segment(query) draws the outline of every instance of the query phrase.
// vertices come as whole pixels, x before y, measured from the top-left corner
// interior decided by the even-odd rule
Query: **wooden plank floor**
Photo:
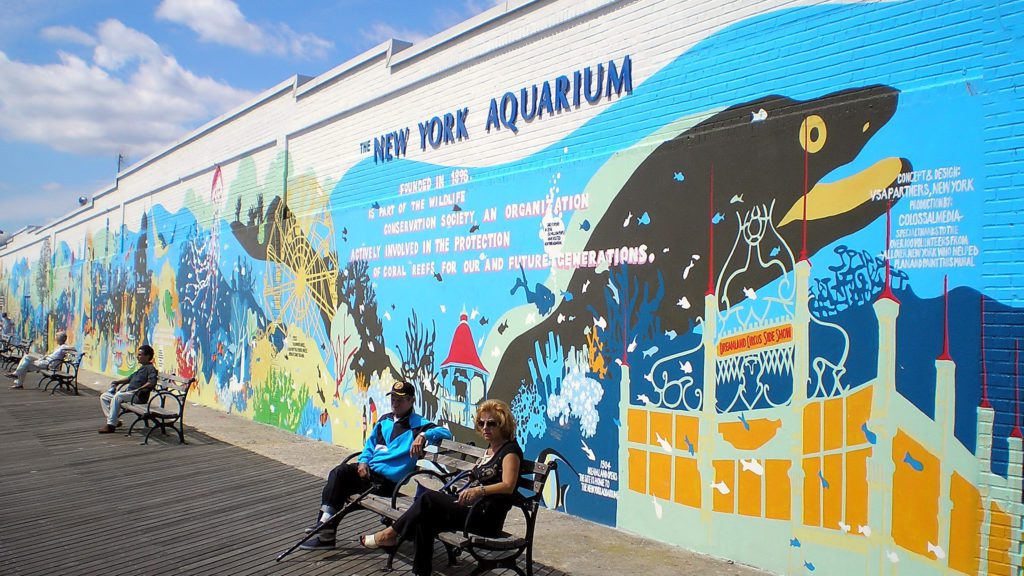
[[[380,529],[375,516],[364,512],[352,514],[339,526],[339,547],[332,551],[297,551],[278,564],[273,559],[299,539],[316,512],[324,480],[265,457],[203,435],[186,427],[186,446],[178,445],[176,436],[155,434],[148,445],[141,445],[142,435],[96,434],[103,418],[96,393],[83,387],[80,396],[52,395],[34,389],[10,390],[8,380],[0,379],[0,571],[5,575],[161,575],[339,574],[362,575],[379,574],[387,557],[380,551],[360,549],[355,536]],[[435,572],[448,576],[462,576],[472,571],[471,561],[448,567],[441,545],[436,546]],[[395,576],[410,574],[411,545],[406,545],[395,559]],[[535,564],[536,576],[560,575],[565,573]]]

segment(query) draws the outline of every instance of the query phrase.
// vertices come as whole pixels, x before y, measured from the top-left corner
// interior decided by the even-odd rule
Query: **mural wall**
[[[1001,243],[984,232],[992,216],[994,119],[1019,126],[1024,111],[996,88],[996,76],[1020,73],[1020,18],[1011,5],[965,2],[863,2],[784,7],[752,2],[699,32],[658,29],[665,44],[644,43],[661,11],[697,13],[688,3],[642,2],[603,6],[576,18],[629,37],[613,45],[575,40],[564,62],[536,72],[527,65],[495,79],[486,62],[458,65],[486,97],[471,101],[448,89],[432,101],[428,118],[408,121],[370,106],[354,114],[367,120],[351,131],[338,109],[274,145],[232,158],[210,157],[202,168],[85,215],[77,224],[19,239],[0,256],[0,290],[21,334],[47,349],[56,330],[68,330],[92,370],[120,376],[132,372],[136,345],[153,344],[160,369],[196,378],[201,403],[326,442],[357,447],[388,406],[385,394],[396,379],[417,385],[417,410],[471,441],[474,404],[498,397],[512,404],[526,456],[560,463],[545,496],[547,506],[661,540],[788,574],[1020,574],[1022,442],[1016,343],[1024,332],[1019,300],[1005,297],[1005,275],[982,273]],[[461,163],[459,149],[480,151],[546,133],[549,140],[510,160]],[[550,18],[545,1],[499,25]],[[141,170],[174,172],[173,155]],[[564,22],[545,43],[575,32]],[[415,101],[415,85],[396,104]]]

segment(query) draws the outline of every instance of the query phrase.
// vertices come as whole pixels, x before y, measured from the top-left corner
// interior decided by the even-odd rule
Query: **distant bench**
[[[183,418],[186,400],[195,378],[186,378],[174,375],[159,375],[156,387],[146,395],[144,390],[136,390],[130,402],[121,405],[122,412],[134,414],[136,418],[129,427],[128,434],[130,436],[135,425],[141,422],[150,427],[143,443],[147,445],[150,435],[159,428],[165,435],[167,426],[178,432],[180,444],[186,444],[184,439]]]
[[[447,550],[450,565],[455,564],[456,556],[465,551],[479,564],[473,575],[497,569],[509,569],[522,576],[533,576],[533,541],[538,510],[542,497],[543,488],[548,475],[556,467],[556,463],[549,464],[523,459],[516,493],[506,496],[511,502],[513,510],[521,510],[525,521],[525,534],[516,535],[503,531],[496,536],[488,537],[473,534],[467,530],[477,509],[475,503],[471,508],[464,530],[443,532],[438,537]],[[413,503],[413,497],[401,494],[400,490],[412,480],[424,476],[431,477],[442,486],[452,485],[447,489],[453,493],[463,486],[460,482],[451,483],[458,475],[475,467],[486,451],[482,448],[444,439],[435,452],[427,452],[418,463],[418,469],[405,477],[397,486],[391,497],[367,495],[352,508],[362,508],[380,515],[384,523],[389,525],[399,518]],[[385,571],[391,571],[395,550],[388,555]],[[526,572],[519,567],[517,561],[525,553],[526,558]],[[354,453],[344,461],[350,461],[360,453]],[[358,494],[350,497],[350,502],[358,499]],[[503,498],[499,495],[487,498]]]

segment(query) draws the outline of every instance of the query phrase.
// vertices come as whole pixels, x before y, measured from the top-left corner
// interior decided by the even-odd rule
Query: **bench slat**
[[[470,470],[475,466],[475,462],[458,459],[444,454],[433,454],[427,459],[435,463],[445,467],[450,470],[453,469],[461,471],[466,471]]]

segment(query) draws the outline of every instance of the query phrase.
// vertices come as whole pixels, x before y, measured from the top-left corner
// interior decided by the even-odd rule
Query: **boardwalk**
[[[179,446],[171,435],[165,440],[157,433],[147,446],[140,445],[141,437],[96,434],[101,418],[96,392],[83,388],[81,396],[52,396],[36,390],[11,391],[4,380],[0,392],[0,571],[6,575],[129,575],[185,574],[189,575],[298,574],[378,574],[386,559],[382,552],[361,549],[351,537],[380,528],[374,516],[361,512],[347,517],[338,534],[349,539],[332,552],[296,552],[278,564],[273,558],[300,538],[300,529],[311,522],[323,482],[320,478],[186,428],[187,446]],[[396,559],[395,576],[409,574],[411,546],[405,547]],[[453,576],[468,574],[473,567],[466,563],[436,573]],[[434,569],[447,568],[442,548],[438,546]],[[537,564],[535,574],[541,576],[564,574]]]

